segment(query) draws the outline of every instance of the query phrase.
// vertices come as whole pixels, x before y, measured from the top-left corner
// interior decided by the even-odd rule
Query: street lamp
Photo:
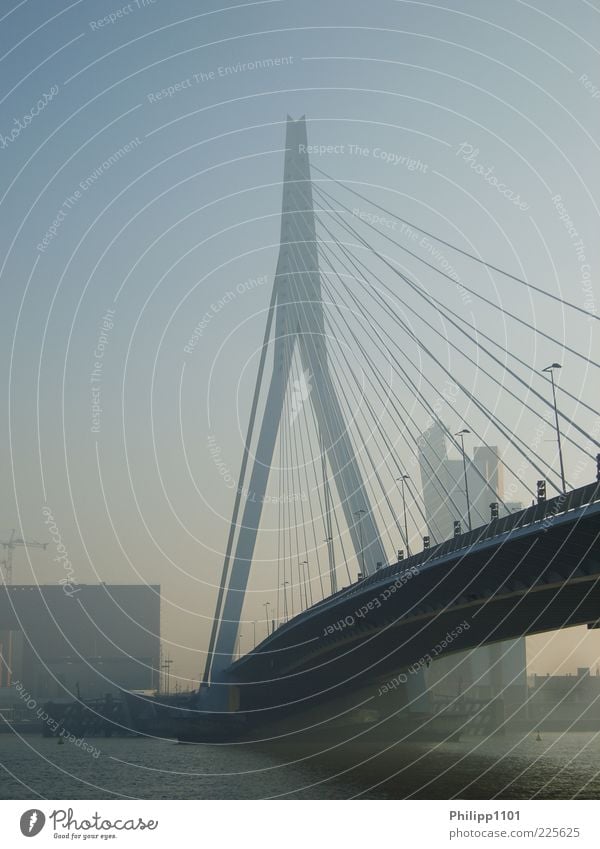
[[[363,544],[362,523],[362,516],[367,512],[363,509],[360,509],[352,515],[359,517],[359,535],[361,554],[361,564],[362,574],[365,578],[365,571],[364,548]]]
[[[553,363],[541,371],[549,374],[552,388],[554,410],[556,431],[558,447],[560,466],[562,489],[563,493],[566,493],[566,485],[562,452],[561,437],[558,414],[555,384],[553,373],[554,369],[561,369],[561,365],[557,363]]]
[[[461,444],[463,461],[464,477],[467,511],[467,518],[469,531],[472,530],[468,484],[466,457],[464,445],[464,435],[471,433],[468,429],[463,429],[454,435],[456,436],[460,436],[461,440]]]
[[[256,648],[256,621],[253,621],[253,638],[254,648]]]
[[[410,549],[408,536],[407,523],[406,501],[405,494],[405,481],[410,479],[410,475],[404,474],[401,476],[402,477],[395,479],[401,483],[401,488],[403,504],[404,521],[405,539],[407,551],[407,556],[410,556]]]
[[[286,622],[287,622],[289,618],[288,615],[287,592],[286,588],[289,583],[288,581],[284,581],[282,585],[283,589],[284,601],[284,614]]]
[[[324,541],[327,545],[328,555],[328,561],[330,577],[330,586],[332,595],[337,592],[337,579],[335,571],[335,565],[333,549],[333,536],[327,536]]]
[[[308,584],[308,589],[310,592],[310,602],[312,606],[312,589],[310,579],[309,563],[307,560],[302,561],[302,566],[307,568],[303,571],[304,589],[306,609],[309,606],[307,586]]]
[[[305,568],[304,568],[307,563],[306,559],[305,561],[299,561],[298,564],[299,589],[300,603],[300,608],[302,613],[302,607],[303,603],[302,598],[302,591],[304,587],[304,600],[305,608],[309,607],[308,606],[308,601],[306,587]]]
[[[268,601],[262,604],[265,608],[266,623],[267,635],[268,637],[270,632],[269,629],[269,614],[268,609],[271,603]]]

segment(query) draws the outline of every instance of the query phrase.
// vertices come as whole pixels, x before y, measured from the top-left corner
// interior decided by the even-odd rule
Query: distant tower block
[[[312,403],[318,427],[319,437],[333,477],[357,557],[367,574],[373,573],[378,562],[387,562],[360,469],[356,460],[329,369],[314,216],[305,118],[294,121],[288,117],[287,124],[280,248],[274,284],[275,333],[273,366],[263,420],[261,424],[249,484],[244,491],[253,497],[245,499],[231,569],[223,569],[228,580],[222,612],[218,607],[208,654],[206,680],[212,669],[212,680],[219,681],[221,671],[232,662],[244,598],[285,398],[295,346],[299,348],[302,366],[308,385],[302,403]],[[355,515],[360,512],[360,527]]]

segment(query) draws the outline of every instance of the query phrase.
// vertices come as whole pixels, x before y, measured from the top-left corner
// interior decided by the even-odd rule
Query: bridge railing
[[[467,533],[451,539],[429,550],[435,557],[442,556],[447,553],[539,522],[552,521],[557,516],[600,500],[600,482],[595,482],[555,497],[490,522]]]
[[[456,551],[467,548],[482,542],[539,522],[547,522],[551,524],[555,517],[600,500],[600,481],[590,484],[560,495],[490,522],[471,531],[452,538],[423,551],[395,564],[383,568],[349,588],[339,591],[336,596],[360,591],[364,586],[378,581],[386,574],[391,574],[429,563]],[[331,596],[319,604],[331,600]]]

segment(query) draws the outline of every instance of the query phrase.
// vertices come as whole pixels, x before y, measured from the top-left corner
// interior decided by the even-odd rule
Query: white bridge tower
[[[271,466],[296,346],[299,350],[303,372],[310,384],[307,402],[312,403],[319,432],[319,451],[323,451],[336,487],[357,559],[368,575],[374,571],[377,563],[386,563],[386,557],[362,475],[354,454],[329,369],[315,226],[305,118],[295,121],[288,117],[287,124],[280,248],[264,343],[260,361],[238,489],[235,502],[206,664],[204,683],[223,681],[222,673],[233,660],[243,605]],[[244,486],[260,392],[273,325],[273,365],[263,419],[260,425],[248,486]]]

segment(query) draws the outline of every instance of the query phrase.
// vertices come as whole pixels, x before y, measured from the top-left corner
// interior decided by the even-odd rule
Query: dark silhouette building
[[[24,690],[35,698],[70,698],[80,693],[82,698],[94,698],[121,689],[154,689],[158,688],[160,655],[160,586],[140,585],[32,585],[0,587],[0,688],[21,682]]]

